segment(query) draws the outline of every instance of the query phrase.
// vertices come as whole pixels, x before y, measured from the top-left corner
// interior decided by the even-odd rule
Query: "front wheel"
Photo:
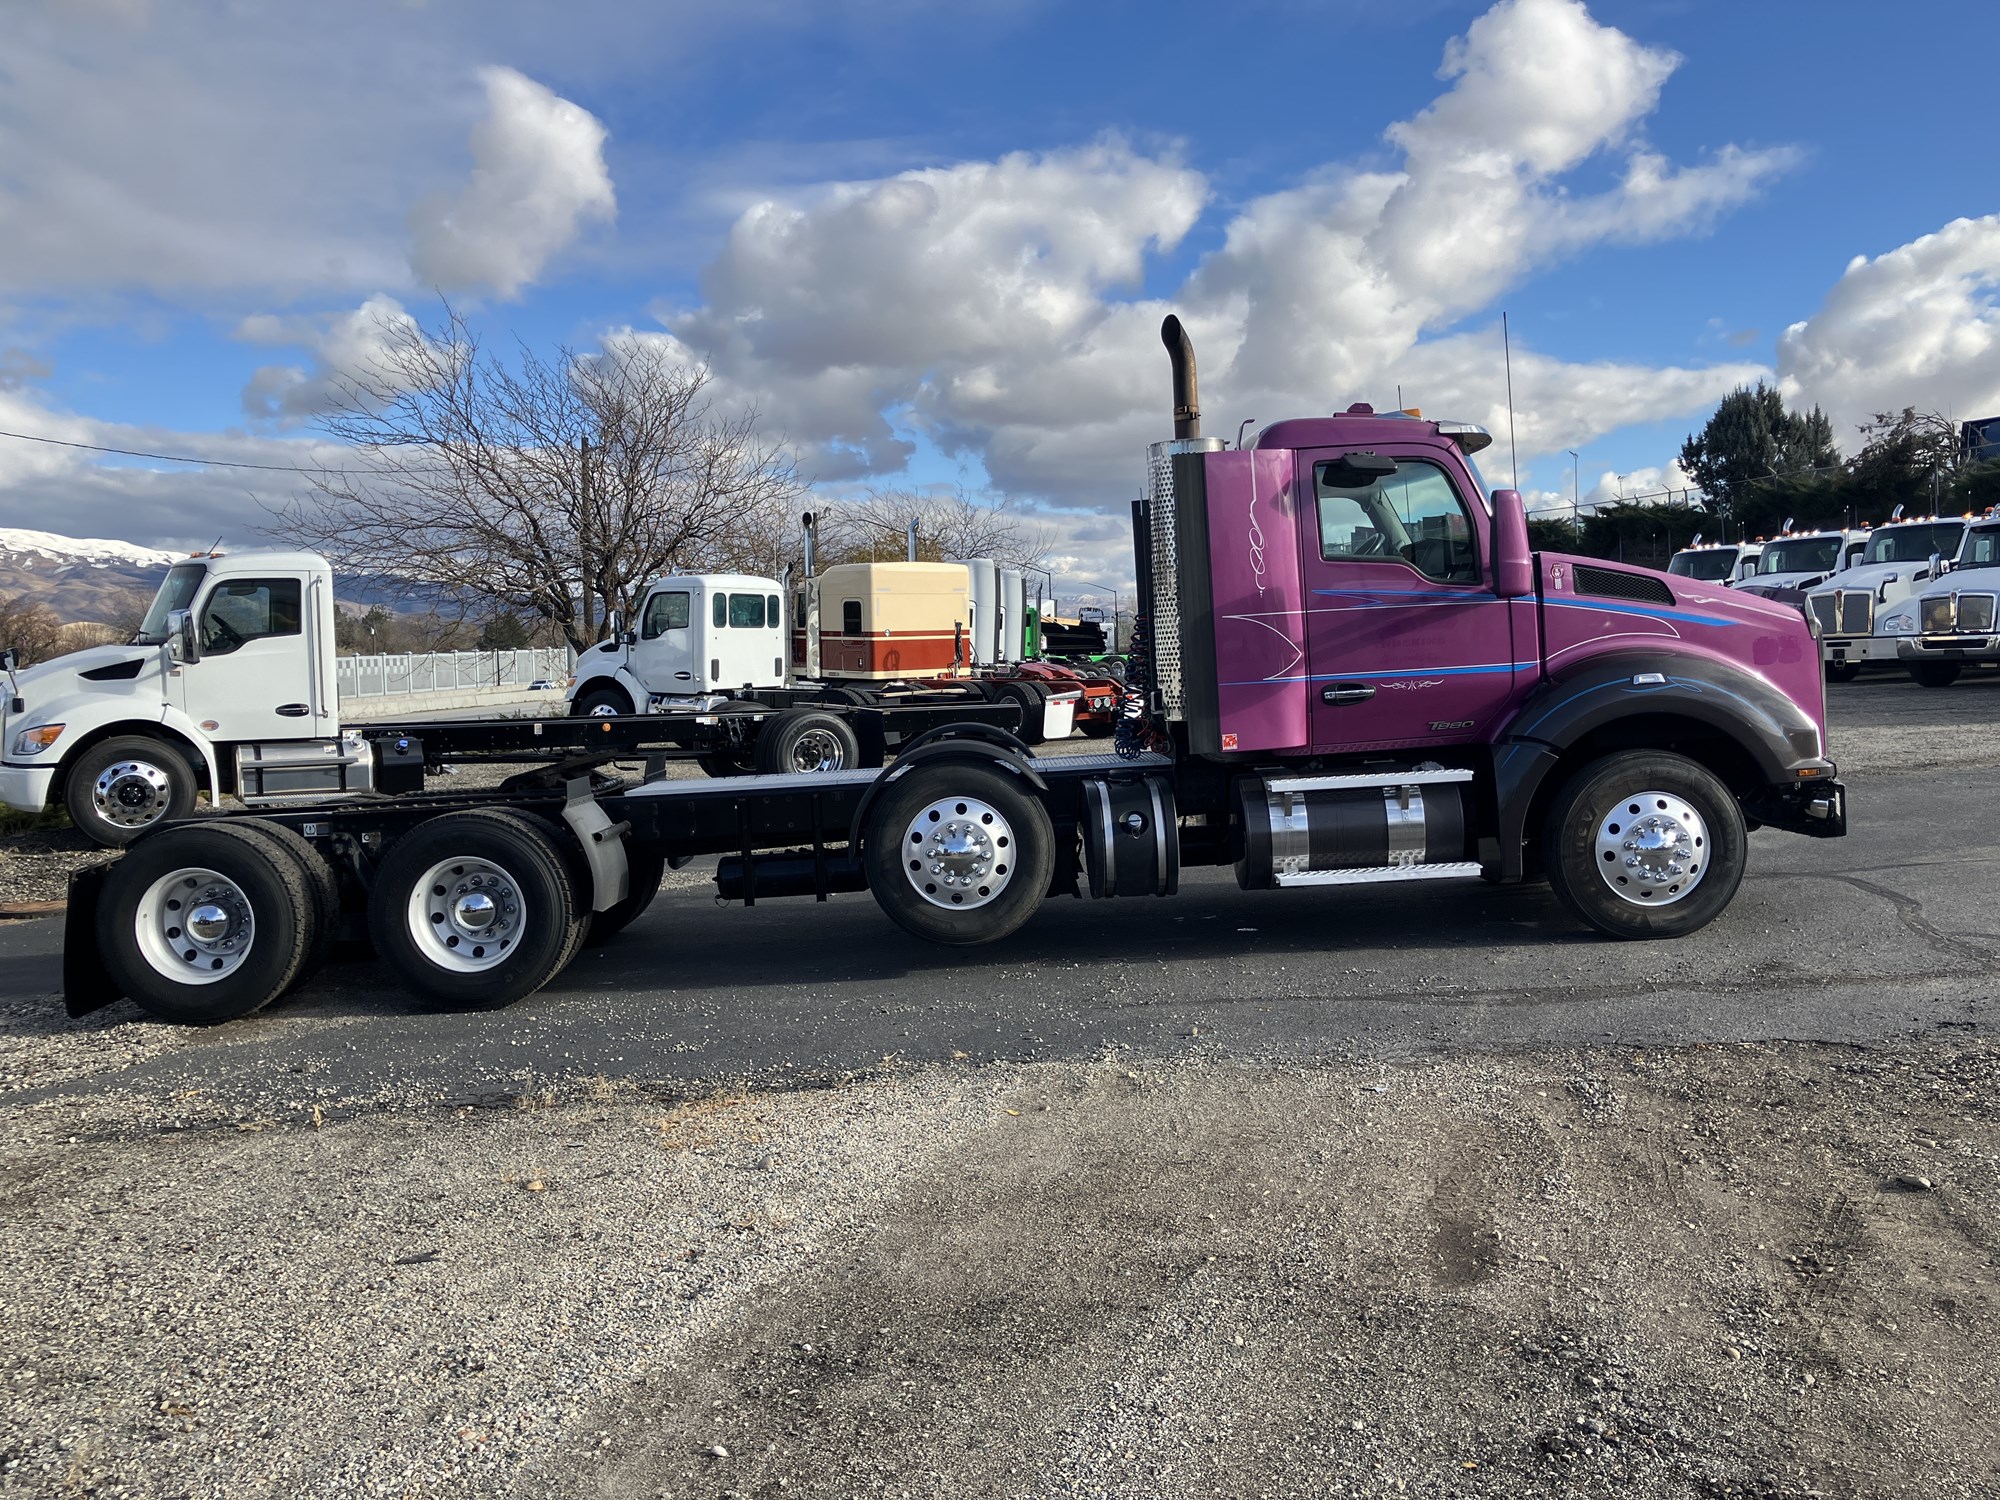
[[[594,718],[609,718],[633,714],[634,707],[630,696],[616,684],[601,681],[589,684],[576,695],[571,710],[571,717]]]
[[[892,783],[870,812],[863,856],[868,885],[886,915],[912,934],[947,945],[973,945],[994,941],[1015,931],[1034,913],[1050,887],[1054,854],[1054,833],[1046,809],[1014,776],[989,765],[955,762],[923,766]]]
[[[408,988],[431,1000],[458,1006],[501,1007],[536,991],[554,977],[577,950],[583,914],[569,867],[545,824],[502,810],[482,809],[440,816],[417,827],[394,845],[383,859],[370,900],[370,929],[379,957]]]
[[[1955,662],[1938,661],[1913,663],[1909,667],[1909,674],[1915,682],[1928,688],[1941,688],[1951,685],[1962,673],[1962,664]]]
[[[1566,906],[1591,927],[1618,938],[1679,937],[1703,928],[1728,905],[1740,883],[1747,859],[1747,835],[1741,808],[1723,783],[1699,763],[1671,752],[1635,751],[1610,755],[1584,766],[1559,790],[1544,820],[1541,842],[1550,885]]]
[[[103,741],[79,755],[64,778],[64,803],[74,823],[93,843],[106,848],[122,848],[159,823],[188,818],[194,809],[197,789],[194,772],[179,751],[162,740],[145,736],[120,736]]]

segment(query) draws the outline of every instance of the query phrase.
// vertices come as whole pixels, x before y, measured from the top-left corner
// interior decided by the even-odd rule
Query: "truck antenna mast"
[[[1515,422],[1511,378],[1511,345],[1507,314],[1503,309],[1503,356],[1505,362],[1510,444],[1511,480],[1512,487],[1518,489],[1518,454],[1515,435]]]

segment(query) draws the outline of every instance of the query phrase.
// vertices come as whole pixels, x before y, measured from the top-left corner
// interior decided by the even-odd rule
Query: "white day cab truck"
[[[1736,586],[1752,594],[1802,606],[1804,591],[1824,583],[1828,578],[1861,560],[1871,534],[1867,528],[1794,532],[1788,519],[1784,530],[1776,537],[1761,542],[1754,571],[1739,580]]]
[[[1670,560],[1667,570],[1671,575],[1733,587],[1754,575],[1763,544],[1747,541],[1732,543],[1704,542],[1698,532],[1688,547],[1676,552]]]
[[[1866,665],[1895,665],[1902,661],[1899,640],[1917,629],[1911,605],[1925,586],[1958,566],[1964,550],[1975,540],[1971,518],[1932,516],[1886,524],[1872,530],[1860,560],[1807,592],[1805,604],[1820,629],[1826,674],[1833,681],[1852,681]],[[1917,680],[1943,673],[1942,665],[1908,664]]]
[[[2000,508],[1993,509],[1971,524],[1955,565],[1925,593],[1893,611],[1883,626],[1896,637],[1898,656],[1918,683],[1932,687],[1946,687],[1957,680],[1966,667],[2000,666]]]
[[[451,760],[558,761],[573,757],[693,758],[718,774],[822,768],[821,740],[838,741],[845,766],[878,764],[899,746],[945,723],[974,722],[1013,732],[1025,726],[1023,706],[978,684],[905,694],[890,702],[829,701],[811,690],[741,690],[694,709],[600,720],[501,718],[344,726],[335,689],[333,577],[325,558],[306,552],[248,551],[195,556],[170,568],[135,638],[18,669],[8,655],[0,704],[0,804],[31,812],[59,802],[89,839],[105,847],[125,846],[156,825],[189,816],[202,790],[256,806],[301,798],[393,796],[423,791],[425,773]],[[754,601],[761,623],[717,631],[712,646],[735,669],[760,678],[785,651],[775,583],[724,576],[692,582],[746,623]],[[1038,730],[1067,736],[1079,695],[1051,692],[1035,703]]]

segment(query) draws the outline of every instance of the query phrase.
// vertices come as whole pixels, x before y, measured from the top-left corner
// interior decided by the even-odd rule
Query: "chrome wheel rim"
[[[1594,861],[1600,878],[1615,895],[1629,904],[1649,908],[1672,905],[1686,898],[1706,877],[1710,857],[1709,830],[1697,809],[1683,797],[1650,789],[1623,797],[1599,819],[1594,843]]]
[[[605,718],[621,716],[622,711],[620,705],[614,702],[602,701],[588,705],[584,710],[583,717]]]
[[[527,913],[519,882],[502,866],[479,857],[462,857],[438,861],[412,888],[405,911],[410,937],[421,956],[438,967],[456,972],[480,972],[496,966],[516,949],[526,926]]]
[[[1004,816],[991,805],[972,797],[938,799],[920,810],[907,825],[902,841],[904,872],[912,887],[930,904],[950,910],[977,909],[1000,897],[1012,879],[1015,853],[1013,831]]]
[[[182,867],[155,880],[144,893],[134,914],[134,934],[141,956],[155,972],[181,983],[203,985],[218,982],[238,970],[252,950],[255,940],[255,919],[248,896],[233,879],[205,867]]]
[[[107,767],[97,778],[93,787],[93,806],[98,816],[109,824],[122,828],[142,828],[156,821],[166,813],[172,798],[171,782],[163,769],[155,764],[134,760],[121,760]]]
[[[846,763],[845,749],[838,736],[828,729],[814,728],[803,732],[793,744],[789,757],[791,770],[796,773],[821,773],[843,769]]]

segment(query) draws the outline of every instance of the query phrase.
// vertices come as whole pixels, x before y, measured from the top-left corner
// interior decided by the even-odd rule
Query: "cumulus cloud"
[[[1849,264],[1817,313],[1785,330],[1778,343],[1778,371],[1788,402],[1821,405],[1833,420],[1836,436],[1852,449],[1857,425],[1871,414],[1911,406],[1969,419],[2000,413],[2000,215],[1961,219],[1873,259],[1859,255]]]
[[[1160,433],[1168,398],[1156,327],[1170,306],[1196,339],[1211,418],[1323,410],[1406,383],[1429,409],[1504,415],[1498,340],[1455,330],[1539,267],[1595,246],[1699,232],[1790,164],[1792,153],[1727,147],[1706,162],[1676,166],[1645,144],[1640,131],[1680,59],[1595,21],[1579,0],[1501,0],[1446,49],[1439,97],[1385,134],[1402,159],[1393,171],[1330,164],[1293,186],[1238,206],[1212,250],[1169,299],[1137,296],[1150,258],[1181,243],[1209,201],[1207,181],[1173,154],[1110,138],[1082,150],[971,163],[758,204],[740,217],[702,284],[705,305],[665,315],[671,334],[712,361],[721,389],[750,393],[807,448],[821,478],[894,469],[910,452],[891,422],[920,431],[946,451],[975,454],[1005,491],[1109,504],[1130,494],[1143,444]],[[1749,365],[1663,370],[1614,363],[1571,367],[1516,350],[1524,453],[1586,440],[1617,425],[1690,413],[1761,370]],[[1576,198],[1566,174],[1607,155],[1616,169],[1613,187]]]
[[[616,215],[615,192],[602,154],[607,131],[591,113],[510,68],[494,67],[481,71],[489,110],[469,136],[474,165],[470,181],[457,194],[428,196],[410,215],[411,266],[420,279],[442,289],[488,289],[509,299],[540,274],[547,262],[573,240],[587,221],[608,221]]]
[[[307,364],[272,364],[258,367],[242,392],[244,413],[254,418],[292,424],[323,413],[352,388],[356,377],[372,375],[379,386],[391,337],[397,330],[416,331],[417,321],[392,297],[377,294],[345,313],[311,316],[254,315],[242,321],[235,333],[240,340],[255,344],[302,347],[310,352]]]

